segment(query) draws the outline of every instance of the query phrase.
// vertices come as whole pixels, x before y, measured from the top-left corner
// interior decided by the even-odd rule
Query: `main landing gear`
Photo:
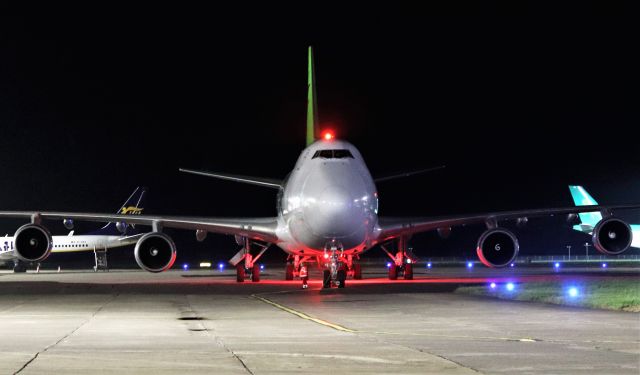
[[[395,255],[393,254],[383,245],[381,247],[392,260],[388,268],[388,276],[389,280],[397,280],[400,274],[406,280],[413,280],[413,265],[416,261],[415,256],[407,249],[407,238],[401,236],[398,240],[398,246]]]
[[[258,260],[271,244],[264,244],[252,241],[245,237],[236,238],[236,241],[244,246],[240,250],[229,262],[236,267],[236,282],[243,282],[248,278],[253,282],[260,282],[260,266],[257,262]],[[252,244],[260,248],[260,250],[256,256],[251,255]]]
[[[16,273],[26,273],[27,271],[27,264],[17,259],[15,259],[14,262],[13,272]]]

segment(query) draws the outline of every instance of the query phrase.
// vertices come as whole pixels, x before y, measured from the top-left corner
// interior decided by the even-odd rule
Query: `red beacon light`
[[[326,131],[324,131],[322,135],[322,139],[326,140],[324,141],[329,141],[334,139],[335,137],[332,131],[328,130]]]

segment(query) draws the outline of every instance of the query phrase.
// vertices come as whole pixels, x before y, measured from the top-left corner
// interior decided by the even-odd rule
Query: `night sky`
[[[320,121],[359,148],[374,176],[444,164],[447,170],[379,184],[381,216],[422,216],[572,205],[567,184],[584,184],[601,204],[640,202],[640,159],[636,134],[640,124],[637,21],[625,6],[608,7],[567,5],[563,8],[488,5],[417,8],[320,9],[312,14],[302,9],[255,9],[251,12],[219,8],[110,10],[86,9],[36,16],[0,17],[0,161],[1,171],[0,204],[3,210],[33,209],[114,212],[138,184],[151,188],[146,213],[209,216],[275,216],[275,194],[273,190],[181,174],[179,167],[279,178],[289,173],[305,141],[307,45],[315,46]],[[587,236],[572,232],[559,218],[533,221],[519,232],[523,254],[559,252],[568,244],[583,244]],[[413,243],[419,256],[449,255],[472,256],[482,226],[456,230],[447,242],[430,233],[414,237]],[[172,231],[179,248],[179,260],[225,259],[238,248],[231,237],[212,235],[199,244],[192,233]],[[20,222],[2,221],[0,231],[13,234]],[[66,233],[59,222],[50,226],[55,235]],[[270,257],[284,260],[284,253],[274,248]],[[640,224],[640,215],[632,213],[624,217]],[[78,232],[96,227],[93,223],[78,226]]]

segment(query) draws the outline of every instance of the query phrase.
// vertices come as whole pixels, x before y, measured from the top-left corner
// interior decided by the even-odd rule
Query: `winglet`
[[[317,138],[318,115],[317,102],[315,88],[315,72],[313,58],[313,50],[312,46],[308,46],[308,88],[307,111],[307,120],[306,143],[307,146],[311,145]]]

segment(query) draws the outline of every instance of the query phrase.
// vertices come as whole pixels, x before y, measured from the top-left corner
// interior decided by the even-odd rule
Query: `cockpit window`
[[[327,159],[336,158],[354,158],[350,151],[345,149],[329,150],[324,149],[326,150],[320,150],[316,151],[312,158],[312,159],[320,157],[321,158]]]

